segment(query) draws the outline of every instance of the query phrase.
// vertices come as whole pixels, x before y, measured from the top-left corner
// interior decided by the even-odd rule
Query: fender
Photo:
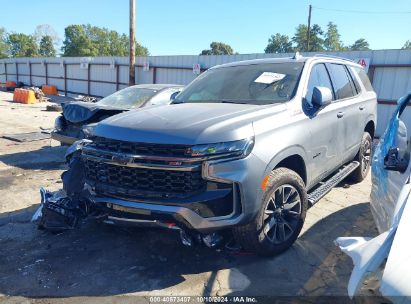
[[[268,164],[266,168],[262,177],[263,180],[265,176],[266,176],[270,174],[279,163],[288,157],[295,155],[300,156],[303,160],[305,165],[307,162],[307,154],[305,150],[302,146],[298,145],[294,145],[285,148],[277,153],[271,160]],[[309,184],[310,178],[309,172],[307,172],[306,168],[305,168],[307,180],[307,184]]]

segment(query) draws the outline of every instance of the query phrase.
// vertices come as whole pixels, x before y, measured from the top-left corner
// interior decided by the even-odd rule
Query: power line
[[[337,12],[349,13],[368,14],[411,14],[411,11],[383,11],[385,12],[379,11],[369,11],[351,10],[337,9],[325,8],[314,6],[311,7],[318,10],[334,11]]]

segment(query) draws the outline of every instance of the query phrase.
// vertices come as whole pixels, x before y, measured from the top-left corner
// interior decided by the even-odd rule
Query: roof
[[[356,63],[348,59],[340,57],[332,56],[316,55],[314,56],[304,57],[302,56],[295,59],[293,57],[273,58],[254,59],[234,62],[224,64],[215,66],[213,68],[227,67],[247,65],[251,65],[271,63],[277,63],[300,62],[304,62],[318,60],[333,61],[348,64],[361,66]]]

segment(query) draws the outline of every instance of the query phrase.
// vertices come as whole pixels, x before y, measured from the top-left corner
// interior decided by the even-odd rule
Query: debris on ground
[[[36,99],[40,100],[38,101],[41,102],[45,102],[49,101],[49,99],[43,92],[40,88],[33,86],[31,87],[28,88],[28,89],[33,91],[35,95]]]
[[[51,105],[47,105],[46,107],[46,111],[49,111],[62,112],[62,107],[61,105],[53,104]]]
[[[50,138],[51,137],[50,133],[48,133],[43,131],[41,132],[32,132],[16,134],[8,134],[2,135],[3,138],[14,141],[19,142],[28,142],[41,140]]]

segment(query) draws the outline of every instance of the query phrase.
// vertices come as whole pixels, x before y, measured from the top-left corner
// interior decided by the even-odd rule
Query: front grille
[[[89,146],[96,149],[112,152],[123,153],[127,154],[140,155],[154,156],[171,157],[187,157],[186,152],[190,147],[189,145],[156,144],[148,143],[143,143],[122,141],[104,138],[102,137],[94,137],[93,142]]]
[[[118,189],[118,193],[130,193],[135,194],[140,191],[139,196],[144,196],[144,192],[157,193],[158,196],[169,197],[178,194],[185,194],[197,192],[205,189],[206,185],[206,181],[202,179],[201,171],[181,171],[138,168],[110,164],[84,159],[85,165],[85,172],[87,181],[92,185],[97,186],[104,191],[104,185],[113,192],[113,187]]]

